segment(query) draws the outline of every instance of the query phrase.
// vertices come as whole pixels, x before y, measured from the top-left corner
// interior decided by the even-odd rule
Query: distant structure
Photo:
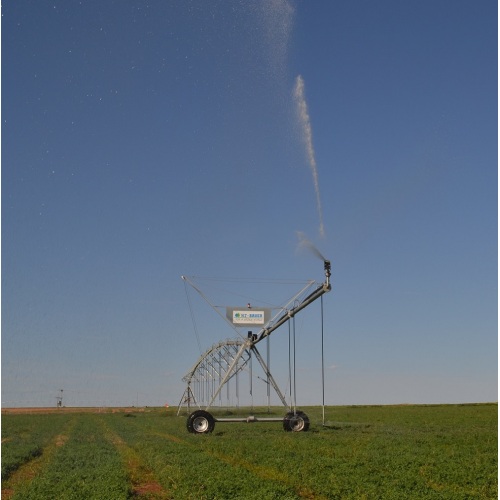
[[[60,395],[56,397],[57,405],[57,407],[62,407],[63,397],[63,389],[60,389]]]

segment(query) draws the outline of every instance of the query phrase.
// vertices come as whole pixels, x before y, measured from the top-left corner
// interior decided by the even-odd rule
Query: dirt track
[[[25,407],[19,408],[2,408],[1,413],[4,414],[24,414],[57,413],[79,413],[83,412],[92,413],[117,413],[122,412],[126,413],[137,412],[144,412],[146,408],[140,407],[112,407],[114,408],[106,407]]]

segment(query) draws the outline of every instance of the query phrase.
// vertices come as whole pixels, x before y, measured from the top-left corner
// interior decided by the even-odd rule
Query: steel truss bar
[[[265,373],[268,378],[269,382],[275,391],[285,407],[287,403],[285,398],[281,392],[274,378],[271,374],[268,367],[264,361],[261,355],[257,349],[254,344],[251,348],[262,367]]]
[[[241,344],[241,345],[236,355],[223,378],[218,388],[212,396],[206,408],[208,409],[213,403],[220,392],[222,388],[231,377],[240,370],[236,369],[238,362],[245,352],[248,352],[251,343],[248,339]]]

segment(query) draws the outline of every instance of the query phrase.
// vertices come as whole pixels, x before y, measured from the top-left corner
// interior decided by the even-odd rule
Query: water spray
[[[321,237],[325,236],[319,184],[318,174],[312,135],[312,128],[309,115],[307,103],[305,97],[305,88],[303,79],[301,75],[297,75],[296,81],[293,94],[297,109],[298,118],[302,131],[302,136],[306,151],[307,160],[311,169],[316,197],[317,208],[320,222],[319,231]]]
[[[296,233],[299,240],[298,247],[299,249],[304,248],[308,249],[310,251],[317,257],[322,261],[326,261],[326,259],[312,242],[306,237],[305,233],[301,232],[302,231],[297,231]]]

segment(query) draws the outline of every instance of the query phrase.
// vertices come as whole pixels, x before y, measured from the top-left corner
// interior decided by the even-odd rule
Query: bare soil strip
[[[261,466],[233,456],[223,454],[219,452],[212,452],[204,449],[203,452],[233,467],[243,468],[261,479],[279,482],[295,489],[297,494],[300,498],[320,500],[327,500],[326,497],[317,494],[307,487],[300,487],[290,481],[288,475],[268,466]],[[192,444],[177,437],[166,433],[154,433],[159,437],[165,438],[170,441],[188,446],[193,446]]]
[[[67,442],[68,439],[75,422],[71,420],[62,434],[55,436],[51,442],[45,447],[40,455],[25,463],[18,468],[9,478],[2,482],[1,499],[9,499],[23,484],[30,482],[37,476],[44,466],[48,464],[56,450]]]
[[[146,497],[152,499],[170,499],[174,497],[160,485],[153,472],[145,465],[137,452],[126,444],[121,438],[102,422],[108,439],[115,446],[122,457],[127,469],[132,485],[132,494],[137,497]]]
[[[2,408],[1,413],[4,414],[37,414],[44,413],[42,414],[63,413],[117,413],[142,412],[149,411],[145,408],[141,407],[134,408],[136,407],[16,407],[11,408]]]

